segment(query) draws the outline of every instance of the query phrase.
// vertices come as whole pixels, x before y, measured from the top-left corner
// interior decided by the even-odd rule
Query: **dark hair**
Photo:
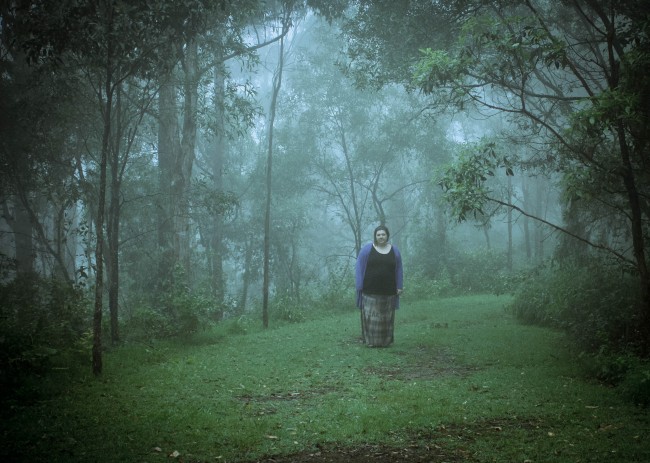
[[[386,232],[387,236],[387,238],[390,238],[390,233],[388,229],[385,225],[380,225],[376,227],[373,233],[373,242],[377,243],[376,242],[376,235],[378,231],[382,230]]]

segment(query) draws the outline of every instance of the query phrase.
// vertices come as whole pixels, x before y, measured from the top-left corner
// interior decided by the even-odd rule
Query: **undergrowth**
[[[611,386],[619,386],[629,400],[637,404],[650,405],[650,362],[640,355],[648,341],[639,329],[641,325],[639,305],[641,299],[636,278],[623,272],[616,266],[609,266],[602,260],[595,259],[578,263],[569,261],[561,263],[550,263],[535,269],[522,281],[510,307],[516,318],[522,322],[560,329],[566,333],[579,364],[586,377],[594,379]]]

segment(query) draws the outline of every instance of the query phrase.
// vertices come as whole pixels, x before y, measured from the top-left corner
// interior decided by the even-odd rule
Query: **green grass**
[[[562,333],[518,324],[504,311],[507,297],[474,296],[409,303],[406,299],[396,318],[394,347],[370,350],[359,343],[359,318],[356,310],[302,323],[260,329],[257,322],[229,321],[185,344],[165,343],[126,346],[107,353],[103,377],[78,379],[56,398],[20,405],[15,402],[2,419],[2,451],[5,461],[165,462],[176,451],[181,461],[246,461],[269,455],[290,454],[329,446],[350,447],[379,443],[397,448],[420,447],[479,462],[635,462],[650,461],[648,411],[628,404],[612,389],[584,381],[568,353]]]

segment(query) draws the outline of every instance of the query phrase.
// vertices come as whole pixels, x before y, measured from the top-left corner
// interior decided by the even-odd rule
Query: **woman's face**
[[[375,234],[375,242],[379,245],[386,244],[388,237],[387,232],[384,230],[378,230]]]

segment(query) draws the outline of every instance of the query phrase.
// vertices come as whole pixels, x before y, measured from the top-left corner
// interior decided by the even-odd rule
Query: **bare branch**
[[[604,244],[599,244],[576,234],[558,225],[536,216],[525,211],[519,207],[510,203],[489,197],[487,199],[492,202],[516,211],[529,218],[542,223],[575,239],[588,245],[591,247],[607,252],[613,255],[623,262],[624,262],[636,268],[636,262],[628,258],[619,252]]]

